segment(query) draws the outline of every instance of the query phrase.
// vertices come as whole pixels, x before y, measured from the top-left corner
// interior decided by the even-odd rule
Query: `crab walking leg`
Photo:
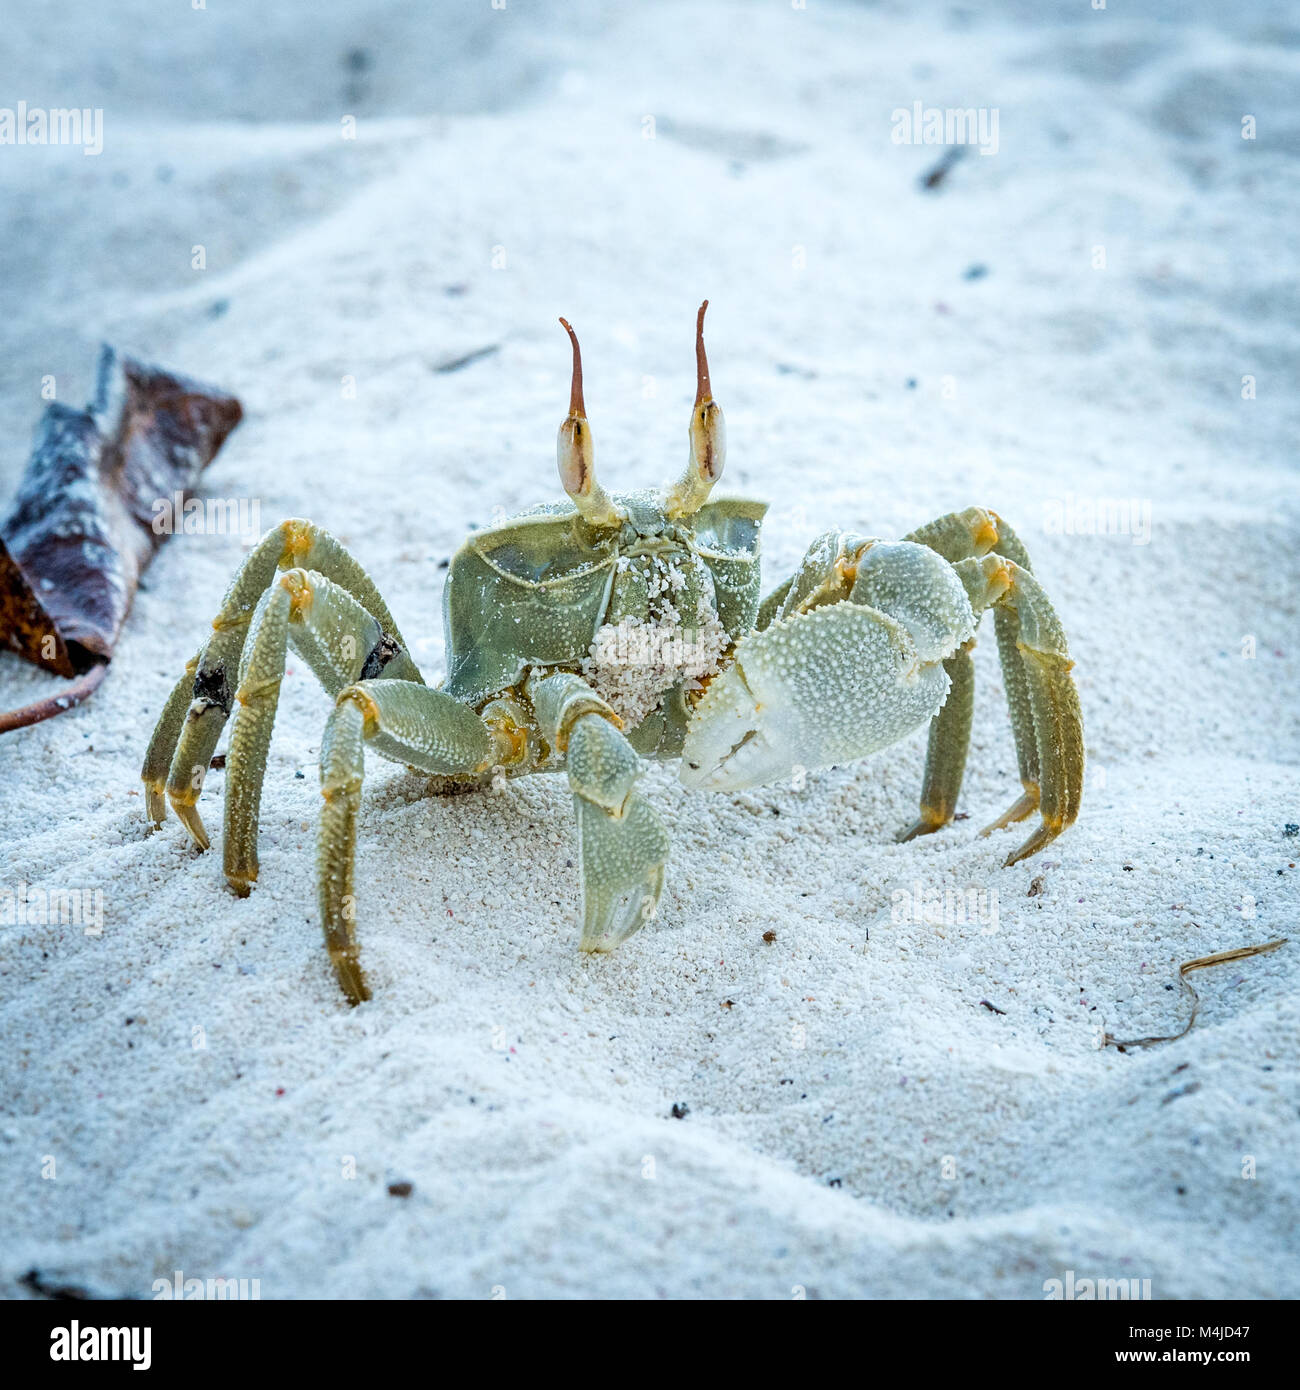
[[[259,601],[251,620],[241,662],[227,765],[225,808],[224,868],[228,883],[237,894],[245,897],[258,874],[258,817],[267,756],[289,646],[299,653],[332,697],[365,674],[418,682],[418,672],[406,651],[387,642],[379,621],[345,590],[321,574],[293,568],[271,584]]]
[[[360,966],[355,919],[355,854],[356,828],[364,770],[364,746],[368,741],[380,755],[438,776],[486,770],[492,763],[497,741],[473,709],[443,692],[409,680],[363,680],[342,690],[326,726],[321,755],[321,788],[324,801],[320,825],[317,857],[319,908],[327,948],[345,997],[354,1005],[371,997]]]
[[[995,632],[1023,794],[1002,816],[985,829],[991,831],[1021,821],[1038,810],[1040,795],[1040,774],[1038,744],[1030,701],[1029,678],[1019,646],[1019,617],[1010,606],[996,606],[994,612]],[[953,564],[995,551],[1027,572],[1033,571],[1026,549],[1009,525],[994,513],[975,507],[946,515],[911,533],[907,539],[929,546]]]
[[[232,708],[231,682],[238,670],[252,613],[279,569],[298,567],[322,573],[352,595],[380,625],[387,639],[403,648],[402,638],[376,587],[353,557],[332,536],[306,520],[288,519],[266,534],[249,555],[231,583],[213,625],[213,633],[171,693],[152,736],[142,769],[149,820],[160,825],[165,815],[164,793],[197,845],[206,850],[209,841],[196,807],[211,756]]]
[[[543,734],[553,747],[565,754],[574,801],[583,878],[583,926],[580,949],[589,952],[611,952],[653,917],[662,889],[670,839],[658,815],[633,787],[641,772],[641,760],[622,733],[612,709],[575,674],[559,673],[529,684],[529,694]]]
[[[205,851],[210,846],[207,833],[196,807],[216,744],[231,712],[232,693],[229,674],[237,671],[248,619],[241,620],[238,625],[216,631],[202,651],[191,682],[191,698],[174,747],[169,753],[161,737],[161,728],[155,731],[142,773],[147,788],[146,803],[158,824],[164,815],[162,789],[166,788],[166,799],[196,845]],[[164,710],[165,720],[171,706],[170,699]]]
[[[957,654],[943,663],[951,685],[946,700],[931,722],[919,818],[911,827],[899,834],[898,841],[907,841],[942,828],[953,818],[966,764],[974,701],[974,670],[970,652],[974,645],[973,639]]]
[[[355,925],[355,898],[354,885],[356,828],[364,769],[364,736],[368,705],[350,696],[338,702],[327,723],[322,744],[320,768],[324,806],[319,827],[317,862],[319,914],[328,952],[340,986],[349,1003],[355,1005],[372,997],[360,967]]]
[[[194,698],[194,679],[204,653],[201,648],[187,665],[182,675],[171,692],[152,733],[143,764],[142,777],[145,784],[146,812],[148,821],[160,826],[166,817],[166,801],[163,793],[164,783],[188,713]]]
[[[1041,850],[1076,819],[1081,800],[1084,764],[1083,731],[1077,690],[1070,674],[1072,665],[1062,625],[1040,585],[1024,567],[994,552],[981,558],[964,559],[954,567],[977,613],[991,606],[1010,614],[1016,625],[1016,646],[1023,663],[1042,786],[1036,803],[1042,822],[1021,846],[1006,857],[1007,867]],[[1006,818],[985,830],[984,834],[1006,823]]]

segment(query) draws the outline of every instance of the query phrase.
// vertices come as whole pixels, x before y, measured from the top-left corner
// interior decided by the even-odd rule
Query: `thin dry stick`
[[[102,681],[108,670],[108,662],[99,662],[54,694],[19,708],[0,713],[0,733],[28,727],[77,706],[94,692]]]
[[[1194,970],[1251,957],[1270,952],[1287,943],[1288,938],[1281,938],[1264,944],[1225,951],[1183,963],[1179,969],[1179,982],[1183,989],[1192,996],[1193,1004],[1192,1012],[1186,1024],[1180,1032],[1166,1036],[1155,1036],[1132,1040],[1121,1041],[1108,1032],[1104,1037],[1103,1046],[1112,1045],[1122,1050],[1178,1040],[1187,1035],[1194,1025],[1199,1011],[1200,1000],[1194,989],[1186,982],[1186,976]]]

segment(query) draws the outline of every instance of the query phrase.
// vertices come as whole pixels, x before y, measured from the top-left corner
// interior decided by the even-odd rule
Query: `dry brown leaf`
[[[155,503],[192,489],[243,414],[238,400],[207,385],[119,356],[107,345],[101,353],[95,402],[80,412],[57,402],[49,406],[38,427],[29,463],[8,518],[0,527],[0,645],[73,683],[39,702],[0,715],[0,732],[22,727],[74,707],[101,682],[143,572],[168,534],[154,529]]]

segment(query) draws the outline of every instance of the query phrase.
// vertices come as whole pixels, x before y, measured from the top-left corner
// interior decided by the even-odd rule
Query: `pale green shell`
[[[619,551],[619,532],[589,527],[570,502],[544,504],[470,536],[452,559],[443,599],[447,667],[446,692],[471,704],[517,683],[529,666],[569,665],[585,656],[606,615]],[[720,620],[729,635],[737,639],[753,626],[759,603],[759,531],[766,504],[740,499],[723,499],[703,506],[692,520],[696,550],[712,575]],[[649,507],[645,493],[613,499],[644,518]]]

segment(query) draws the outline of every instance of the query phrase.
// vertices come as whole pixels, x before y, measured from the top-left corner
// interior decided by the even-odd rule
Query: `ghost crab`
[[[296,651],[335,700],[321,747],[322,814],[318,842],[319,906],[327,947],[343,992],[353,1005],[371,996],[360,966],[354,907],[355,838],[366,748],[432,776],[434,791],[468,790],[501,776],[565,769],[573,792],[583,887],[582,950],[611,951],[654,915],[670,843],[661,819],[636,788],[643,758],[681,758],[681,781],[691,788],[729,791],[864,757],[930,723],[919,819],[899,839],[935,832],[952,819],[966,759],[973,698],[972,648],[979,616],[992,607],[1024,794],[985,834],[1039,813],[1041,821],[1005,861],[1008,866],[1040,850],[1076,819],[1082,787],[1082,727],[1065,635],[1016,535],[995,513],[977,507],[947,515],[893,542],[832,530],[813,542],[795,573],[759,601],[759,530],[766,503],[708,499],[725,463],[724,417],[712,395],[703,339],[704,303],[696,323],[697,388],[685,474],[667,491],[609,495],[596,480],[577,337],[563,318],[572,346],[572,400],[558,437],[558,468],[569,502],[541,505],[469,537],[451,563],[443,595],[448,675],[438,687],[427,686],[374,583],[337,541],[308,521],[288,520],[262,538],[231,584],[210,635],[175,687],[158,720],[143,766],[148,816],[160,825],[168,800],[200,849],[209,843],[195,804],[220,733],[233,711],[224,808],[224,872],[233,891],[245,896],[257,877],[258,813],[267,752],[288,650]]]

